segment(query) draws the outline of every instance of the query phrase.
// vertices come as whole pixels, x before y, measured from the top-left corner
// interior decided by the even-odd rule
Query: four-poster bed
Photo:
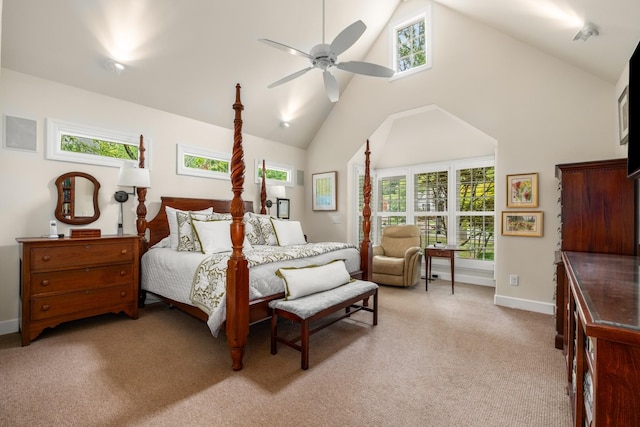
[[[233,150],[230,167],[233,198],[229,200],[183,198],[175,197],[162,197],[162,204],[156,217],[149,221],[146,220],[146,188],[137,188],[139,204],[136,211],[137,215],[136,227],[141,244],[141,253],[147,252],[150,248],[169,236],[169,223],[165,207],[169,207],[185,211],[197,211],[208,208],[217,213],[230,213],[231,219],[230,224],[231,252],[226,265],[226,306],[224,316],[226,334],[234,371],[242,369],[244,352],[250,324],[270,318],[269,301],[285,297],[283,292],[259,297],[250,292],[250,282],[249,263],[243,249],[245,241],[245,212],[253,212],[253,203],[242,200],[245,168],[242,141],[242,122],[241,113],[244,108],[240,99],[240,84],[236,86],[234,129],[234,137]],[[372,252],[370,238],[370,203],[371,197],[369,144],[367,140],[365,155],[363,227],[364,238],[357,252],[359,259],[354,263],[359,265],[350,272],[352,276],[368,280],[372,279],[370,269]],[[167,297],[151,291],[165,301],[202,320],[208,321],[209,314],[199,307]],[[261,191],[261,213],[265,213],[266,192],[265,177],[263,172]],[[139,167],[144,167],[144,144],[141,136]],[[141,305],[145,297],[141,294]]]

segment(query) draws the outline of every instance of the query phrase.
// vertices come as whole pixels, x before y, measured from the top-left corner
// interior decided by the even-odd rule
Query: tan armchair
[[[415,225],[398,225],[383,227],[380,245],[373,245],[373,256],[372,281],[381,284],[406,287],[416,285],[419,281],[421,274],[421,261],[422,257],[420,229]]]

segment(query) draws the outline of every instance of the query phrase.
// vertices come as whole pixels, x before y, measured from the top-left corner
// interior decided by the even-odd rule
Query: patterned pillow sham
[[[275,231],[271,222],[271,217],[268,215],[264,215],[260,214],[250,213],[250,215],[258,220],[261,233],[265,243],[264,244],[272,246],[278,246],[278,243]]]
[[[208,214],[193,212],[179,212],[176,212],[176,214],[178,225],[178,242],[177,251],[191,251],[202,252],[202,249],[198,240],[195,235],[192,222],[193,219],[205,221],[213,214]]]

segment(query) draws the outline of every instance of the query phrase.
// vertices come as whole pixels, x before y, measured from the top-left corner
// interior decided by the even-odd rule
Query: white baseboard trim
[[[494,304],[500,306],[519,309],[534,312],[545,314],[554,315],[555,313],[555,304],[517,298],[499,295],[494,295]]]
[[[5,335],[7,334],[19,332],[19,319],[11,319],[4,321],[0,321],[0,335]]]
[[[471,284],[491,287],[495,287],[495,280],[489,278],[485,278],[472,275],[459,274],[456,271],[455,276],[456,284],[458,282]],[[444,272],[433,272],[434,274],[438,274],[438,278],[447,281],[451,281],[451,274]]]

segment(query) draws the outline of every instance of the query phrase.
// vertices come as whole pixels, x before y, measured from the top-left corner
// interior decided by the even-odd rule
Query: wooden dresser
[[[625,255],[636,255],[637,240],[636,212],[637,198],[636,182],[627,178],[626,159],[620,159],[573,163],[556,165],[556,177],[560,180],[561,197],[561,237],[560,251],[592,252]],[[566,304],[568,296],[568,288],[561,257],[559,251],[556,255],[556,326],[555,347],[566,351],[567,341],[565,335],[566,326],[565,321]]]
[[[562,257],[569,285],[567,331],[569,344],[567,354],[568,389],[574,417],[574,425],[594,427],[611,426],[640,426],[640,280],[639,276],[640,266],[638,257],[580,252],[563,252]]]
[[[138,316],[139,263],[139,237],[132,236],[106,236],[94,238],[63,238],[59,239],[37,238],[16,238],[20,244],[21,262],[21,334],[23,346],[29,345],[46,327],[54,327],[63,322],[111,312],[116,313],[123,312],[136,320]]]

